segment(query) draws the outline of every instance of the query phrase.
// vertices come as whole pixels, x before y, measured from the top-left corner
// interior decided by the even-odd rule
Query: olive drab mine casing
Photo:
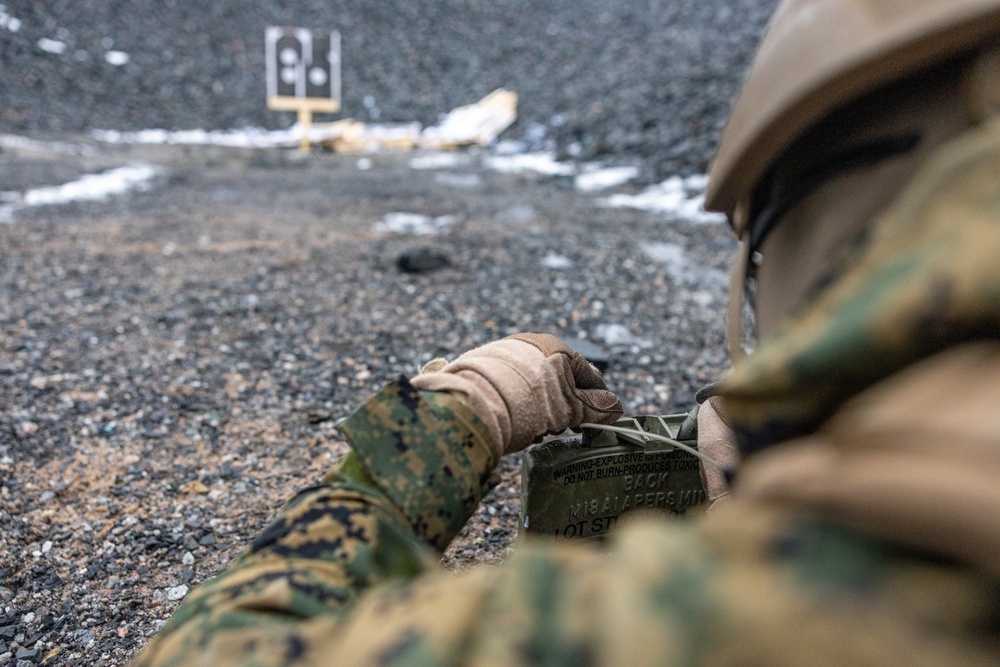
[[[581,437],[553,440],[526,450],[522,462],[521,495],[519,534],[545,534],[562,538],[584,538],[604,535],[622,520],[623,515],[636,510],[651,510],[680,515],[699,509],[707,500],[697,457],[679,447],[639,435],[584,428]],[[679,415],[627,417],[616,422],[614,426],[664,436],[695,448],[697,443],[696,413]]]

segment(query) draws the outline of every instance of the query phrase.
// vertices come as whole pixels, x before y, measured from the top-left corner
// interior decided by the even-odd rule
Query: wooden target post
[[[341,107],[341,82],[340,35],[338,31],[326,32],[300,28],[271,26],[265,32],[267,92],[267,105],[270,110],[296,111],[302,131],[300,150],[308,154],[311,146],[309,137],[313,113],[337,113]]]

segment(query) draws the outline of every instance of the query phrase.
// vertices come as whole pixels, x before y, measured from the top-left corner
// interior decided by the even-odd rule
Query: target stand
[[[265,33],[267,92],[267,105],[270,110],[296,111],[302,131],[300,149],[308,154],[311,147],[309,138],[313,113],[337,113],[341,107],[341,83],[340,34],[336,31],[326,32],[294,27],[272,27],[267,28]]]

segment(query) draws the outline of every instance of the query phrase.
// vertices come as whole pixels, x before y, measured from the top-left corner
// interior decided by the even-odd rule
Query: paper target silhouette
[[[265,33],[267,102],[269,108],[279,110],[299,110],[304,108],[318,112],[335,112],[340,110],[341,90],[340,51],[340,33],[335,31],[330,32],[318,31],[303,28],[268,26]]]

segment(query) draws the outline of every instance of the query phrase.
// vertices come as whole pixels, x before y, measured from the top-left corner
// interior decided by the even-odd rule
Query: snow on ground
[[[438,172],[434,176],[435,182],[451,187],[463,189],[474,189],[482,186],[482,179],[478,174],[472,173]]]
[[[546,175],[563,176],[573,175],[577,169],[571,164],[557,162],[552,153],[546,152],[528,153],[516,155],[496,155],[487,157],[485,161],[487,167],[502,173],[520,173],[531,171]]]
[[[0,134],[0,149],[6,149],[19,150],[38,153],[47,153],[79,156],[87,156],[97,154],[96,150],[90,146],[65,142],[59,142],[41,141],[18,135]]]
[[[410,212],[394,212],[386,215],[372,227],[376,231],[403,234],[422,235],[441,234],[446,232],[455,224],[462,221],[462,216],[452,215],[446,215],[434,217],[427,215]]]
[[[148,189],[152,180],[161,170],[153,165],[138,164],[113,169],[97,174],[87,174],[77,180],[63,184],[30,189],[23,192],[0,192],[0,211],[0,222],[10,222],[16,210],[29,207],[71,203],[75,201],[97,201],[106,199],[110,196],[124,194],[130,191]]]
[[[468,154],[456,152],[430,152],[414,156],[408,162],[410,169],[423,170],[447,169],[467,165],[471,162]]]
[[[577,190],[587,193],[603,190],[622,185],[636,178],[639,174],[639,169],[635,167],[587,168],[575,177],[574,185]]]
[[[566,256],[550,250],[541,261],[543,267],[551,269],[566,269],[572,267],[572,260]]]
[[[113,50],[105,52],[105,61],[114,66],[123,66],[129,62],[130,58],[129,54],[121,51]]]
[[[269,148],[297,145],[302,129],[296,124],[286,129],[270,131],[259,128],[248,128],[224,131],[151,129],[134,132],[121,132],[113,130],[95,130],[90,134],[99,141],[115,144],[209,145],[238,148]],[[531,172],[552,176],[573,176],[575,189],[583,193],[596,193],[622,185],[638,177],[640,169],[631,166],[603,167],[595,163],[579,165],[557,161],[551,152],[530,152],[517,154],[487,154],[482,159],[482,164],[489,169],[502,173],[515,174]],[[612,194],[601,200],[600,205],[633,208],[663,214],[695,224],[710,224],[724,221],[724,215],[706,212],[703,207],[707,175],[694,175],[686,177],[672,177],[637,194]],[[457,151],[417,153],[407,161],[411,169],[421,170],[440,170],[461,168],[472,164],[476,156]],[[40,142],[11,135],[0,135],[0,145],[25,149],[73,154],[84,154],[93,148],[52,142]],[[441,231],[437,218],[428,218],[429,223],[400,218],[380,221],[378,229],[416,234],[437,233]],[[439,175],[436,180],[455,187],[474,188],[481,184],[481,178],[474,174],[457,172]],[[312,128],[311,139],[318,142],[324,138],[322,129]],[[371,162],[358,162],[358,169],[371,169]],[[1,209],[9,219],[9,207]]]
[[[594,337],[611,346],[635,346],[641,349],[647,349],[653,346],[653,342],[647,339],[638,337],[631,333],[628,328],[624,325],[616,323],[605,323],[597,326],[594,332]]]
[[[686,177],[674,176],[635,195],[614,194],[604,200],[603,204],[612,207],[627,207],[672,215],[696,224],[713,224],[725,221],[725,217],[720,214],[704,211],[704,195],[708,177],[704,175],[695,175]]]
[[[286,129],[270,131],[259,128],[248,128],[224,131],[189,130],[175,131],[152,129],[133,132],[123,132],[112,130],[95,130],[90,134],[99,141],[116,144],[144,144],[211,145],[227,147],[265,148],[295,145],[301,136],[301,127],[297,124]],[[575,176],[575,186],[580,192],[590,193],[617,187],[637,177],[640,171],[635,167],[619,167],[603,168],[598,164],[586,164],[579,167],[571,163],[558,162],[551,152],[529,152],[514,154],[494,154],[486,156],[483,162],[488,168],[501,173],[517,174],[531,172],[553,176]],[[420,170],[439,170],[459,168],[473,163],[473,156],[466,152],[452,151],[435,151],[414,155],[408,162],[410,168]],[[328,137],[323,128],[314,127],[310,132],[310,139],[316,143]],[[474,187],[470,179],[455,187]]]
[[[688,284],[698,283],[703,284],[708,284],[714,287],[724,287],[728,280],[727,276],[721,271],[701,266],[690,259],[682,246],[676,243],[662,242],[646,242],[639,244],[639,248],[648,258],[657,263],[663,265],[665,270],[675,281]]]
[[[639,176],[639,168],[630,166],[605,168],[596,163],[585,164],[578,166],[571,163],[556,161],[550,152],[503,154],[489,156],[485,160],[486,166],[495,171],[515,174],[529,171],[552,176],[574,176],[574,186],[579,192],[590,193],[623,185]]]
[[[296,124],[284,130],[270,131],[258,128],[249,128],[221,131],[208,131],[200,129],[175,131],[160,129],[151,129],[134,132],[122,132],[114,130],[95,130],[90,134],[99,141],[115,144],[130,144],[211,145],[238,148],[264,148],[297,144],[301,136],[301,128]],[[318,141],[325,137],[315,129],[310,134],[311,140]]]

